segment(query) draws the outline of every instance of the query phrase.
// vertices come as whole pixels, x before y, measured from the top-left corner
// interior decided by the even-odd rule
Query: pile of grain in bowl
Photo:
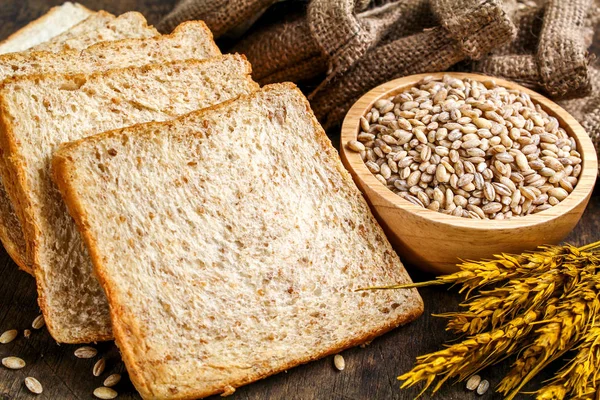
[[[367,114],[360,119],[360,132],[356,140],[351,140],[346,144],[348,148],[359,153],[368,168],[382,184],[403,198],[416,205],[444,213],[467,218],[500,220],[539,212],[550,208],[566,198],[577,183],[582,161],[574,140],[559,125],[557,119],[549,115],[525,93],[496,85],[493,80],[482,82],[445,75],[442,79],[424,78],[415,86],[397,95],[378,100]]]

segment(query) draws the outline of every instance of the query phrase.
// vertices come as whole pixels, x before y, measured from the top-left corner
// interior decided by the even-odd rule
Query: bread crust
[[[17,154],[16,140],[8,119],[8,109],[4,98],[0,97],[0,147],[2,154],[0,158],[0,171],[2,175],[4,183],[12,203],[20,205],[14,209],[21,222],[24,231],[35,231],[36,228],[26,218],[27,213],[26,211],[31,204],[25,201],[28,188],[25,181],[25,178],[21,172],[21,161]],[[29,252],[34,243],[26,241],[27,251]]]
[[[154,26],[150,25],[142,14],[136,11],[130,11],[117,16],[102,10],[92,14],[84,20],[73,26],[68,30],[54,37],[48,41],[37,45],[31,48],[30,51],[41,51],[60,52],[66,50],[73,49],[81,51],[93,44],[98,43],[97,37],[99,29],[105,31],[103,32],[120,33],[114,37],[106,36],[102,37],[101,41],[112,41],[124,38],[147,38],[161,36]],[[125,27],[132,30],[126,34],[119,31]],[[94,28],[94,23],[98,23],[98,19],[102,25]]]
[[[54,41],[58,39],[62,36],[68,34],[71,30],[79,27],[88,22],[88,18],[92,17],[105,18],[110,18],[112,21],[118,17],[104,10],[99,11],[93,12],[87,18],[72,26],[69,30],[65,31],[58,35],[54,37],[47,42],[40,43],[37,45],[32,47],[29,51],[46,51],[38,49],[38,48]]]
[[[22,172],[21,161],[17,154],[16,144],[13,132],[8,121],[8,110],[4,99],[0,97],[0,148],[2,152],[0,159],[0,173],[2,173],[3,181],[13,205],[19,205],[14,207],[24,232],[33,231],[37,229],[30,218],[25,218],[29,211],[30,202],[26,200],[28,187],[24,174]],[[36,283],[38,295],[38,304],[44,313],[46,303],[42,286],[44,279],[43,273],[34,274],[36,279]],[[32,240],[26,240],[27,252],[35,245],[35,241],[34,236],[25,235],[25,238],[29,237]],[[52,321],[47,318],[46,323],[50,332],[56,331]]]
[[[74,161],[68,154],[83,143],[94,143],[109,138],[118,137],[124,132],[130,132],[138,128],[161,127],[168,130],[182,117],[164,122],[153,122],[111,131],[68,143],[63,144],[53,157],[52,166],[52,176],[60,191],[90,253],[96,274],[109,300],[114,335],[131,380],[144,399],[161,399],[182,400],[201,398],[216,394],[225,393],[230,394],[232,389],[245,385],[300,365],[337,353],[351,347],[366,343],[383,334],[420,316],[423,311],[423,302],[415,289],[415,297],[409,311],[394,320],[364,334],[312,355],[291,361],[274,369],[267,371],[241,376],[230,382],[228,386],[215,390],[200,389],[189,391],[184,395],[177,395],[162,397],[152,392],[151,383],[147,379],[147,370],[137,360],[135,346],[131,346],[141,335],[141,329],[132,320],[127,317],[118,303],[111,282],[111,277],[103,261],[102,255],[91,230],[86,210],[78,198],[75,186],[77,172]],[[300,94],[306,108],[312,116],[311,120],[316,133],[319,145],[340,173],[346,183],[350,184],[358,192],[350,175],[345,169],[325,132],[314,116],[308,102],[296,85],[287,82],[263,87],[261,91],[269,91],[287,89],[293,90]],[[233,99],[189,114],[201,115],[220,109],[227,108],[238,99]],[[373,215],[369,213],[369,218],[379,231],[383,232]],[[151,134],[149,129],[145,129],[141,134]],[[252,98],[252,94],[237,98]],[[359,194],[361,200],[366,205],[364,198]]]
[[[32,268],[25,258],[27,253],[24,238],[21,248],[11,237],[10,229],[18,229],[22,236],[22,230],[20,226],[14,227],[7,225],[0,217],[0,240],[5,250],[18,267],[21,270],[32,276],[34,276]]]
[[[149,40],[164,40],[173,39],[184,34],[188,29],[201,28],[210,39],[209,43],[213,50],[216,54],[221,54],[221,51],[214,41],[214,37],[212,32],[203,20],[191,20],[182,23],[175,28],[171,33],[150,38],[146,38]],[[135,43],[146,39],[134,38],[128,38],[115,41],[102,41],[94,44],[82,51],[83,53],[100,52],[104,49],[111,47],[115,44],[127,45],[131,43]]]
[[[19,41],[23,35],[27,35],[29,30],[39,25],[43,25],[48,19],[52,18],[52,16],[61,12],[61,8],[65,4],[53,7],[45,14],[14,32],[4,40],[0,42],[0,51],[2,51],[2,47],[6,45],[10,42]],[[76,7],[84,12],[88,13],[88,16],[94,14],[94,12],[86,7],[78,3],[71,3]]]
[[[0,235],[4,247],[9,255],[21,269],[30,274],[33,275],[32,268],[23,256],[22,249],[19,248],[17,244],[12,241],[8,232],[9,227],[2,221],[0,221]],[[0,98],[0,174],[2,173],[4,185],[6,185],[6,174],[9,168],[6,163],[11,162],[7,159],[14,150],[14,148],[11,149],[9,142],[4,139],[8,137],[1,132],[7,132],[8,126],[3,116],[6,110],[6,106]],[[27,244],[23,238],[26,252],[27,250]],[[23,220],[17,215],[17,216],[21,222]],[[17,228],[22,229],[22,226]]]
[[[65,50],[59,53],[54,53],[43,50],[32,50],[25,52],[0,54],[0,64],[10,64],[18,62],[25,62],[31,59],[36,60],[45,57],[52,58],[60,55],[64,57],[73,57],[75,62],[76,57],[84,57],[90,54],[94,55],[101,54],[105,50],[120,46],[124,47],[139,44],[148,41],[167,41],[175,39],[180,36],[184,37],[187,31],[199,29],[202,30],[208,39],[206,43],[202,43],[204,47],[211,47],[216,56],[221,54],[220,50],[216,44],[212,33],[204,21],[198,20],[194,20],[184,22],[178,26],[169,34],[162,35],[146,38],[128,38],[111,41],[100,41],[80,51],[76,50]]]

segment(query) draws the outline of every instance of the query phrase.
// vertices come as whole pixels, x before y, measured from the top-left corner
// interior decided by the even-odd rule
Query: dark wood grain
[[[345,351],[346,368],[342,373],[334,369],[331,357],[302,366],[239,389],[231,398],[241,400],[266,399],[333,399],[346,400],[381,399],[413,399],[418,393],[418,389],[400,390],[396,376],[410,369],[416,356],[440,349],[443,342],[453,338],[444,329],[444,321],[429,314],[455,310],[461,298],[456,291],[437,287],[420,290],[425,302],[425,314],[414,322],[373,341],[370,345]],[[24,329],[31,329],[31,323],[39,312],[34,279],[17,269],[4,250],[0,249],[0,330],[18,329],[21,335],[10,344],[0,346],[0,358],[16,354],[28,363],[24,369],[15,372],[0,366],[0,399],[93,399],[92,392],[111,373],[122,373],[125,379],[116,386],[121,400],[140,399],[126,376],[126,372],[113,342],[98,344],[99,356],[91,360],[79,360],[72,354],[78,346],[56,344],[45,329],[33,330],[30,339],[21,336]],[[0,39],[42,14],[52,5],[59,4],[64,0],[0,0]],[[96,9],[103,8],[116,14],[131,10],[142,10],[152,24],[158,22],[159,18],[173,6],[175,0],[80,0],[83,4]],[[566,241],[579,245],[600,239],[600,190],[596,191],[583,217]],[[445,385],[435,397],[439,399],[458,400],[476,399],[480,397],[465,390],[463,384]],[[506,363],[483,370],[482,376],[496,386],[510,365]],[[44,386],[44,393],[38,397],[29,393],[22,382],[27,375],[37,377]],[[92,376],[92,366],[100,355],[107,358],[106,372],[99,378]],[[414,280],[423,280],[429,278],[408,265]],[[552,372],[546,372],[526,388],[534,389]],[[483,397],[490,400],[502,398],[491,391]],[[554,367],[561,366],[559,361]]]

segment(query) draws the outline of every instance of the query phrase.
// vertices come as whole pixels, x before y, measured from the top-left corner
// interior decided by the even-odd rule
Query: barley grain
[[[0,336],[0,344],[7,344],[11,342],[17,337],[18,333],[18,331],[14,329],[6,331],[1,335]]]
[[[100,399],[107,400],[116,398],[119,394],[114,390],[110,388],[106,387],[98,387],[93,392],[94,396]]]
[[[36,378],[32,377],[26,377],[24,381],[25,385],[29,391],[35,394],[40,394],[43,392],[43,388],[41,384]]]
[[[103,383],[105,387],[112,387],[116,385],[120,382],[121,378],[121,375],[119,374],[112,374],[106,378]]]
[[[568,195],[568,193],[565,189],[556,187],[558,188],[553,188],[549,190],[548,191],[548,195],[552,196],[559,200],[560,201],[564,200]]]
[[[75,350],[74,355],[78,358],[86,359],[95,357],[97,354],[97,350],[94,348],[90,346],[84,346]]]
[[[476,390],[476,391],[478,395],[482,395],[486,393],[489,388],[489,382],[486,380],[482,380],[479,384]]]
[[[364,151],[366,149],[365,148],[364,144],[357,140],[350,140],[347,145],[348,145],[348,148],[356,152]]]
[[[472,391],[476,390],[479,385],[481,381],[481,377],[478,375],[474,375],[470,377],[466,384],[466,388],[471,391]]]
[[[92,371],[94,376],[99,376],[104,372],[106,365],[106,361],[104,358],[100,358],[95,364]]]
[[[32,323],[32,327],[37,330],[42,328],[45,324],[45,321],[43,315],[40,315],[36,317]]]
[[[20,369],[24,368],[26,364],[24,360],[18,357],[10,356],[2,359],[2,363],[6,368],[13,369]]]
[[[360,119],[360,132],[357,139],[346,144],[350,150],[358,152],[368,168],[378,180],[399,194],[407,192],[404,198],[415,204],[445,213],[471,218],[487,218],[502,219],[537,212],[557,204],[572,192],[581,171],[581,155],[576,150],[576,142],[560,127],[556,118],[549,116],[524,93],[496,86],[492,81],[482,84],[468,79],[462,80],[446,76],[440,80],[431,78],[406,91],[395,96],[378,100],[367,114]],[[479,209],[468,209],[468,205],[476,205]]]
[[[345,361],[342,355],[338,354],[337,353],[334,357],[334,365],[337,370],[341,371],[345,369]]]

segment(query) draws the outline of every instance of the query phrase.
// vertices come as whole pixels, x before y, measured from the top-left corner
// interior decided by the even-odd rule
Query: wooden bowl
[[[440,77],[448,73],[435,73],[408,76],[385,83],[368,92],[355,103],[346,116],[341,130],[341,156],[343,163],[366,198],[379,222],[402,259],[425,271],[443,274],[458,271],[456,264],[462,260],[478,260],[502,253],[520,253],[543,244],[557,244],[575,227],[581,217],[592,193],[598,170],[596,153],[589,137],[580,124],[561,107],[538,93],[506,80],[476,74],[462,73],[449,73],[455,77],[484,81],[492,79],[499,85],[512,89],[518,89],[530,95],[533,103],[539,103],[548,114],[555,117],[570,136],[574,137],[582,157],[582,169],[577,185],[569,196],[554,207],[536,214],[504,220],[477,220],[453,216],[419,207],[398,196],[375,178],[365,165],[359,154],[346,148],[346,142],[357,138],[360,124],[359,119],[369,111],[377,100],[402,92],[413,86],[425,76]]]

